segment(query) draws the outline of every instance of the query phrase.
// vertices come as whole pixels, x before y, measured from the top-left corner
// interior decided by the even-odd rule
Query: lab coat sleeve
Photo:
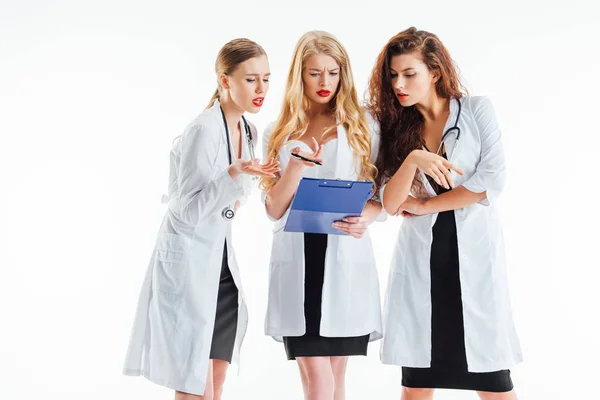
[[[473,113],[478,130],[481,142],[481,150],[480,159],[475,172],[468,180],[463,183],[463,187],[474,193],[478,193],[487,192],[487,198],[478,203],[487,206],[494,202],[504,188],[506,171],[503,145],[501,139],[501,133],[492,104],[487,97],[477,97],[472,99],[472,105]]]
[[[266,127],[262,137],[262,155],[263,163],[266,162],[268,155],[268,149],[270,137],[272,133],[273,129],[275,125],[275,121]],[[279,221],[271,216],[266,211],[266,200],[267,194],[262,190],[261,196],[261,200],[265,207],[265,212],[267,216],[270,221]],[[281,170],[280,174],[283,172]]]
[[[214,171],[214,164],[219,146],[218,137],[205,125],[196,125],[188,128],[181,138],[181,153],[178,171],[178,182],[179,192],[174,209],[181,220],[191,225],[195,225],[204,218],[221,213],[223,209],[229,205],[233,208],[233,202],[244,194],[242,177],[233,180],[226,168],[218,172]]]
[[[366,110],[365,115],[371,134],[371,148],[370,161],[373,165],[376,163],[380,147],[380,132],[381,132],[379,123],[374,117],[371,112],[367,111]],[[383,193],[380,189],[376,189],[376,191],[371,200],[379,202],[383,205],[383,199],[382,195]],[[375,220],[379,222],[383,222],[387,220],[388,215],[383,206],[380,215]]]

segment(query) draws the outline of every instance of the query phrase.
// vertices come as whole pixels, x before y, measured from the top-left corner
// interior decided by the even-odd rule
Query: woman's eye
[[[313,77],[317,77],[321,74],[317,73],[311,73],[309,74]]]
[[[399,75],[396,73],[391,73],[390,76],[391,78],[395,78]]]
[[[417,75],[416,74],[416,73],[412,74],[404,75],[408,78],[411,78]]]
[[[250,83],[253,83],[257,80],[253,79],[246,79],[246,81]]]
[[[339,75],[338,74],[338,72],[331,72],[330,75],[335,76]]]
[[[270,82],[269,79],[263,79],[263,82],[268,83]]]

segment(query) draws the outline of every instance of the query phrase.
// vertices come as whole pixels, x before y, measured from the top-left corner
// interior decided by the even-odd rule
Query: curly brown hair
[[[457,68],[448,51],[436,35],[412,27],[399,33],[390,39],[378,56],[370,77],[367,99],[367,106],[372,112],[380,124],[381,132],[380,149],[376,165],[379,172],[376,183],[378,187],[387,181],[398,169],[406,158],[413,150],[423,148],[422,128],[424,120],[421,114],[414,106],[403,107],[399,104],[392,86],[391,79],[390,65],[392,57],[404,54],[416,53],[420,55],[424,63],[431,72],[436,72],[440,78],[435,82],[437,95],[444,99],[461,98],[468,93],[460,81]]]

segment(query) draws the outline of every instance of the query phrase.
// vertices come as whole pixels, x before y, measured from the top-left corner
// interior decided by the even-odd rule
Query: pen
[[[322,163],[318,161],[309,159],[300,155],[295,153],[291,153],[291,155],[302,160],[314,163],[318,165],[322,165]]]

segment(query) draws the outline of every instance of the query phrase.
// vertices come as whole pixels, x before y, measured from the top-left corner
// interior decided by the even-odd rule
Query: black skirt
[[[327,234],[304,233],[305,279],[304,285],[305,291],[304,311],[306,324],[306,334],[299,337],[283,337],[284,345],[288,360],[292,360],[297,357],[366,355],[369,335],[354,337],[324,337],[320,336],[321,309],[322,293],[324,277],[325,257],[327,246]]]
[[[214,327],[210,353],[210,359],[224,360],[231,363],[236,336],[238,315],[238,291],[228,265],[227,254],[227,246],[225,242],[222,263],[221,274],[220,278]]]
[[[431,278],[431,299],[432,307],[431,368],[402,368],[402,385],[406,387],[419,388],[435,388],[458,389],[493,392],[507,392],[514,389],[509,370],[503,370],[485,373],[472,373],[467,371],[467,366],[459,268],[459,259],[456,226],[454,211],[447,211],[438,214],[433,230],[433,239],[430,258]]]

